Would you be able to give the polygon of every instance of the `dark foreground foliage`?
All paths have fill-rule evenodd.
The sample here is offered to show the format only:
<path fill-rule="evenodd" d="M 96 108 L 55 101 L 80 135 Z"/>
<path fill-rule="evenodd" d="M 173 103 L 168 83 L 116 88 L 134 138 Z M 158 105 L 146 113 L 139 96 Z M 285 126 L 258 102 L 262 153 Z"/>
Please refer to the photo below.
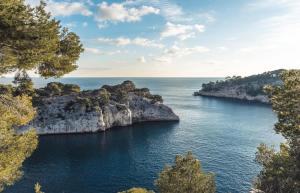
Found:
<path fill-rule="evenodd" d="M 300 193 L 300 70 L 290 70 L 282 73 L 281 78 L 283 82 L 283 86 L 270 86 L 265 89 L 269 94 L 271 99 L 273 110 L 277 113 L 278 121 L 275 125 L 275 131 L 283 135 L 286 139 L 286 143 L 281 144 L 278 152 L 273 148 L 268 148 L 266 145 L 262 144 L 258 147 L 258 151 L 256 157 L 256 161 L 262 166 L 262 170 L 258 176 L 255 185 L 259 189 L 267 193 Z"/>

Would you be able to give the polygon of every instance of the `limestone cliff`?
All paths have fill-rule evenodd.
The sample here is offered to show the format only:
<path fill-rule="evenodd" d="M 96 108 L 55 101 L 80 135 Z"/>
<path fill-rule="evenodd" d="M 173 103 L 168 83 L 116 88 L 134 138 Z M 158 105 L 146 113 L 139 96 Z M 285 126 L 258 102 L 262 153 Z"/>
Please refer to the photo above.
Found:
<path fill-rule="evenodd" d="M 34 103 L 37 109 L 37 116 L 29 124 L 17 129 L 20 133 L 30 128 L 35 128 L 39 134 L 49 134 L 78 133 L 104 131 L 115 126 L 124 126 L 139 122 L 152 121 L 179 121 L 178 116 L 167 106 L 163 104 L 162 98 L 158 95 L 152 95 L 147 88 L 137 89 L 131 81 L 126 81 L 119 85 L 113 86 L 104 85 L 101 89 L 86 91 L 80 91 L 79 87 L 75 85 L 64 85 L 60 83 L 50 83 L 44 88 L 37 90 L 34 99 Z"/>
<path fill-rule="evenodd" d="M 202 89 L 194 93 L 194 96 L 206 96 L 210 97 L 229 98 L 242 100 L 249 101 L 254 101 L 269 104 L 269 99 L 267 95 L 264 91 L 264 87 L 268 85 L 278 85 L 282 84 L 282 83 L 279 77 L 280 73 L 284 70 L 276 70 L 274 71 L 266 72 L 261 74 L 244 77 L 243 78 L 239 76 L 229 77 L 224 80 L 214 82 L 210 82 L 202 85 Z"/>

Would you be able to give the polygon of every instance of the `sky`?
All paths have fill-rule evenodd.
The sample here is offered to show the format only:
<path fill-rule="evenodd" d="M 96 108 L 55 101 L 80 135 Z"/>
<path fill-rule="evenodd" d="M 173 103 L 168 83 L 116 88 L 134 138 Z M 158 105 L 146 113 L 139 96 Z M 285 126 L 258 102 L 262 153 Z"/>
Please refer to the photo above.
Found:
<path fill-rule="evenodd" d="M 48 0 L 47 10 L 51 12 L 56 19 L 61 20 L 61 24 L 79 35 L 85 49 L 78 62 L 79 69 L 65 76 L 76 77 L 220 77 L 236 75 L 244 76 L 282 68 L 288 69 L 295 68 L 300 68 L 300 0 L 177 0 L 109 0 L 105 1 L 99 0 Z M 32 6 L 36 6 L 40 0 L 24 0 Z"/>

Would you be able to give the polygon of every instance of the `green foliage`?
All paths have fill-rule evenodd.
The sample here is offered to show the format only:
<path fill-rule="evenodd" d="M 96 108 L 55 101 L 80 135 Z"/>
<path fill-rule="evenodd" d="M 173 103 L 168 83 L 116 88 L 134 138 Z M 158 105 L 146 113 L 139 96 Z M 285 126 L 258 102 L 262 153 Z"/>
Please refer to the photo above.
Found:
<path fill-rule="evenodd" d="M 268 86 L 266 89 L 271 97 L 272 106 L 273 110 L 277 113 L 278 121 L 275 125 L 276 132 L 281 133 L 284 137 L 288 138 L 296 138 L 300 136 L 300 70 L 292 70 L 284 72 L 281 77 L 284 84 L 282 86 L 278 86 L 274 87 Z"/>
<path fill-rule="evenodd" d="M 63 92 L 64 94 L 79 93 L 80 91 L 80 87 L 78 85 L 72 84 L 66 84 L 61 88 L 63 88 Z"/>
<path fill-rule="evenodd" d="M 17 86 L 15 91 L 14 94 L 14 95 L 18 96 L 19 95 L 25 95 L 32 96 L 34 94 L 34 90 L 33 83 L 28 75 L 25 71 L 21 71 L 23 72 L 18 72 L 16 75 L 13 83 Z"/>
<path fill-rule="evenodd" d="M 267 72 L 261 74 L 244 77 L 239 76 L 227 77 L 223 80 L 214 82 L 209 81 L 211 82 L 204 84 L 202 84 L 202 91 L 211 92 L 217 91 L 224 90 L 228 89 L 228 87 L 233 87 L 238 90 L 244 92 L 252 96 L 263 95 L 265 95 L 263 88 L 266 85 L 270 85 L 279 84 L 280 82 L 279 75 L 283 70 L 279 69 L 281 70 L 278 70 Z"/>
<path fill-rule="evenodd" d="M 45 9 L 46 4 L 43 2 L 35 8 L 25 5 L 24 0 L 1 0 L 0 7 L 0 51 L 1 55 L 0 60 L 0 75 L 11 72 L 19 71 L 36 70 L 42 77 L 59 77 L 76 69 L 78 67 L 74 64 L 79 58 L 79 56 L 83 49 L 78 36 L 74 33 L 70 32 L 65 28 L 61 29 L 60 22 L 51 17 L 50 13 L 46 12 Z"/>
<path fill-rule="evenodd" d="M 258 151 L 256 155 L 256 160 L 263 168 L 259 175 L 255 185 L 258 189 L 262 190 L 267 193 L 298 193 L 300 189 L 299 182 L 299 171 L 300 173 L 299 166 L 297 169 L 297 162 L 296 157 L 292 155 L 292 152 L 290 146 L 286 144 L 281 144 L 279 152 L 277 152 L 272 148 L 268 148 L 265 144 L 261 144 L 258 148 Z"/>
<path fill-rule="evenodd" d="M 193 156 L 191 152 L 189 152 L 184 156 L 177 155 L 175 159 L 175 164 L 172 166 L 166 166 L 164 170 L 159 174 L 159 178 L 155 182 L 156 186 L 157 186 L 160 193 L 214 193 L 216 190 L 216 188 L 213 174 L 203 172 L 201 168 L 200 161 Z"/>
<path fill-rule="evenodd" d="M 39 96 L 47 96 L 45 97 L 57 96 L 66 95 L 74 93 L 78 93 L 80 92 L 80 88 L 78 85 L 72 84 L 63 84 L 59 82 L 51 82 L 50 84 L 49 82 L 45 88 L 38 89 L 36 90 L 36 94 Z"/>
<path fill-rule="evenodd" d="M 65 28 L 61 29 L 60 22 L 51 17 L 50 13 L 45 11 L 46 4 L 42 1 L 39 6 L 33 8 L 25 4 L 24 0 L 1 0 L 0 5 L 0 75 L 17 71 L 14 82 L 17 87 L 7 86 L 0 85 L 0 187 L 1 192 L 6 186 L 14 184 L 22 175 L 21 167 L 24 160 L 29 157 L 36 147 L 38 142 L 36 133 L 32 130 L 22 134 L 16 134 L 14 129 L 21 125 L 28 123 L 33 117 L 35 113 L 31 103 L 31 99 L 25 95 L 33 95 L 34 91 L 32 81 L 25 71 L 34 70 L 43 77 L 59 77 L 76 69 L 77 67 L 75 63 L 79 58 L 81 52 L 83 52 L 83 47 L 78 36 L 74 33 L 70 32 Z M 52 84 L 51 94 L 56 94 L 62 91 L 70 93 L 80 91 L 79 86 L 67 85 L 62 88 L 58 85 Z M 42 193 L 38 184 L 35 187 L 36 192 Z M 38 94 L 44 93 L 49 94 L 44 90 Z"/>
<path fill-rule="evenodd" d="M 34 189 L 35 189 L 35 193 L 45 193 L 41 191 L 41 187 L 39 183 L 36 183 Z"/>
<path fill-rule="evenodd" d="M 268 148 L 266 145 L 262 144 L 258 147 L 258 151 L 256 155 L 256 161 L 262 166 L 262 170 L 258 176 L 255 184 L 256 188 L 268 193 L 300 193 L 300 70 L 292 70 L 286 71 L 280 76 L 284 85 L 275 87 L 267 86 L 266 91 L 270 94 L 273 110 L 277 113 L 278 121 L 275 125 L 275 129 L 277 133 L 281 133 L 286 139 L 286 144 L 281 144 L 279 152 L 277 152 L 272 148 Z"/>
<path fill-rule="evenodd" d="M 50 96 L 59 95 L 62 93 L 63 84 L 58 82 L 51 82 L 50 84 L 49 82 L 44 90 L 46 95 Z"/>
<path fill-rule="evenodd" d="M 121 193 L 154 193 L 154 191 L 151 191 L 150 189 L 150 191 L 143 188 L 132 188 L 126 191 L 118 192 Z"/>
<path fill-rule="evenodd" d="M 0 95 L 12 95 L 14 93 L 15 89 L 12 85 L 6 85 L 0 84 Z"/>
<path fill-rule="evenodd" d="M 1 94 L 0 97 L 0 191 L 2 191 L 5 186 L 11 185 L 15 182 L 20 179 L 22 175 L 22 171 L 20 170 L 25 159 L 30 156 L 32 152 L 36 149 L 38 141 L 35 131 L 31 130 L 25 133 L 17 135 L 15 132 L 14 128 L 21 125 L 28 123 L 34 116 L 35 112 L 31 104 L 31 99 L 25 96 L 20 96 L 14 97 L 11 95 L 5 95 Z"/>
<path fill-rule="evenodd" d="M 150 98 L 152 103 L 161 102 L 162 104 L 163 101 L 162 96 L 158 95 L 152 95 L 147 97 Z"/>
<path fill-rule="evenodd" d="M 116 98 L 115 96 L 115 98 L 117 102 L 125 104 L 126 102 L 127 104 L 128 98 L 128 92 L 124 91 L 126 90 L 118 89 L 115 93 Z"/>
<path fill-rule="evenodd" d="M 111 95 L 105 88 L 101 88 L 99 91 L 99 95 L 101 99 L 102 103 L 106 105 L 107 103 L 108 105 L 110 101 L 110 97 Z"/>

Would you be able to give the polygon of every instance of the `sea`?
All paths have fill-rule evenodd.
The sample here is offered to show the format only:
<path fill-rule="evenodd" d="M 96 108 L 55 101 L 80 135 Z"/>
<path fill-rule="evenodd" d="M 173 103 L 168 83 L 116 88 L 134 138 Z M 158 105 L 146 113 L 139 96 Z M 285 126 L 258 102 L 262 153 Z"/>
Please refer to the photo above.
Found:
<path fill-rule="evenodd" d="M 52 81 L 59 81 L 65 83 L 77 84 L 84 90 L 100 88 L 103 84 L 118 84 L 125 80 L 132 80 L 138 88 L 147 87 L 154 94 L 162 95 L 165 104 L 171 107 L 180 118 L 180 122 L 152 122 L 135 124 L 131 126 L 112 128 L 104 132 L 87 134 L 49 135 L 39 137 L 39 144 L 37 149 L 30 158 L 25 161 L 23 168 L 23 178 L 12 186 L 6 188 L 4 193 L 34 193 L 34 183 L 39 183 L 45 193 L 115 193 L 126 190 L 132 187 L 142 187 L 157 191 L 154 182 L 160 172 L 167 165 L 172 165 L 177 154 L 183 155 L 190 151 L 200 160 L 202 169 L 206 172 L 214 173 L 218 193 L 248 193 L 255 178 L 259 173 L 261 168 L 255 161 L 255 154 L 260 143 L 265 143 L 277 147 L 284 139 L 273 131 L 276 116 L 272 111 L 271 106 L 257 103 L 208 97 L 193 96 L 193 92 L 199 90 L 202 84 L 211 81 L 219 80 L 222 78 L 72 78 L 50 79 L 33 78 L 36 87 L 41 87 Z M 0 83 L 12 82 L 10 78 L 1 78 Z"/>

